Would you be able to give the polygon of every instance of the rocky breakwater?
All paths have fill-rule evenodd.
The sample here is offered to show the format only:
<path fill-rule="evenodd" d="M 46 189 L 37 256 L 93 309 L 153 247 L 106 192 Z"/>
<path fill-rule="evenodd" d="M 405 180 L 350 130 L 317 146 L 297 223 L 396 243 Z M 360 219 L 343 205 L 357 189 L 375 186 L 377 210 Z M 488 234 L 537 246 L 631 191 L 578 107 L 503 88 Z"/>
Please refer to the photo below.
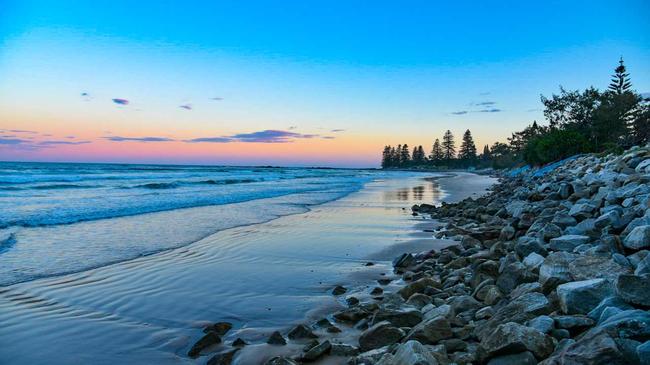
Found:
<path fill-rule="evenodd" d="M 347 301 L 347 307 L 330 318 L 336 325 L 325 320 L 303 329 L 313 335 L 310 328 L 335 328 L 325 340 L 309 336 L 310 343 L 300 356 L 275 357 L 267 364 L 293 364 L 341 355 L 349 365 L 483 364 L 494 365 L 519 364 L 650 364 L 650 150 L 648 146 L 634 148 L 621 155 L 603 157 L 588 155 L 568 160 L 552 169 L 532 170 L 516 176 L 506 176 L 486 196 L 437 207 L 427 205 L 413 206 L 414 213 L 442 221 L 445 226 L 433 234 L 437 237 L 454 239 L 459 243 L 437 252 L 405 253 L 393 261 L 394 273 L 400 276 L 393 291 L 379 289 L 361 300 L 340 289 L 335 292 Z M 356 329 L 359 335 L 345 345 L 335 338 L 339 327 Z"/>

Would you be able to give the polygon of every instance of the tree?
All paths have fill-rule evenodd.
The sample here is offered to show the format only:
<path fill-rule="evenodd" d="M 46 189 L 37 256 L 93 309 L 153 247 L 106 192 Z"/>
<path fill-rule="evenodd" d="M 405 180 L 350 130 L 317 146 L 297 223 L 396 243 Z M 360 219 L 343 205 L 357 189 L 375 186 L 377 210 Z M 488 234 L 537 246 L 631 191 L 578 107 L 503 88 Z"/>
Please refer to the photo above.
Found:
<path fill-rule="evenodd" d="M 382 155 L 381 167 L 383 168 L 387 168 L 392 166 L 391 155 L 391 147 L 387 145 L 384 148 Z"/>
<path fill-rule="evenodd" d="M 395 147 L 391 147 L 390 155 L 390 159 L 391 163 L 390 165 L 391 167 L 395 167 L 399 165 L 399 157 L 397 151 Z"/>
<path fill-rule="evenodd" d="M 399 157 L 399 162 L 402 167 L 406 166 L 410 163 L 411 159 L 409 151 L 408 146 L 409 145 L 405 144 L 403 145 L 402 145 Z"/>
<path fill-rule="evenodd" d="M 447 130 L 444 135 L 443 138 L 442 146 L 444 157 L 447 161 L 449 161 L 454 158 L 456 153 L 455 146 L 454 138 L 452 132 L 449 130 Z"/>
<path fill-rule="evenodd" d="M 412 160 L 413 164 L 421 164 L 425 162 L 425 155 L 422 147 L 421 145 L 417 147 L 414 147 L 412 155 Z"/>
<path fill-rule="evenodd" d="M 441 145 L 439 139 L 436 139 L 433 144 L 432 151 L 430 156 L 430 160 L 436 165 L 440 163 L 440 162 L 444 157 L 444 153 Z"/>
<path fill-rule="evenodd" d="M 626 70 L 622 56 L 619 61 L 619 66 L 615 68 L 615 72 L 612 76 L 611 82 L 608 88 L 611 91 L 619 95 L 629 91 L 631 88 L 631 83 L 629 79 L 629 75 Z"/>
<path fill-rule="evenodd" d="M 488 145 L 486 144 L 484 147 L 481 157 L 483 161 L 487 161 L 491 160 L 491 152 Z"/>
<path fill-rule="evenodd" d="M 426 162 L 426 156 L 422 145 L 419 145 L 418 148 L 418 160 L 421 164 L 422 163 Z"/>
<path fill-rule="evenodd" d="M 467 129 L 463 136 L 461 145 L 459 151 L 459 155 L 458 157 L 466 162 L 471 162 L 476 160 L 477 154 L 477 150 L 473 138 L 469 129 Z"/>

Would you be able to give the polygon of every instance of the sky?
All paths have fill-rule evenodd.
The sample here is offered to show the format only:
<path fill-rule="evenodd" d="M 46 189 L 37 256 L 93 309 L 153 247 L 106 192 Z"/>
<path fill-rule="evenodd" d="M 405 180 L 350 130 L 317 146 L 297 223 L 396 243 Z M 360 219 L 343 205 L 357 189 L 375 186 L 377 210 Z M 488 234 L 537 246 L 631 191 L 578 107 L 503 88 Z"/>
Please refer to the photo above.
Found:
<path fill-rule="evenodd" d="M 535 120 L 543 123 L 540 96 L 558 92 L 560 84 L 568 89 L 605 88 L 618 59 L 623 56 L 636 91 L 650 93 L 650 3 L 646 1 L 352 1 L 60 1 L 0 0 L 0 160 L 195 164 L 378 167 L 383 145 L 423 145 L 426 151 L 449 128 L 459 140 L 465 130 L 470 129 L 479 149 L 509 136 Z"/>

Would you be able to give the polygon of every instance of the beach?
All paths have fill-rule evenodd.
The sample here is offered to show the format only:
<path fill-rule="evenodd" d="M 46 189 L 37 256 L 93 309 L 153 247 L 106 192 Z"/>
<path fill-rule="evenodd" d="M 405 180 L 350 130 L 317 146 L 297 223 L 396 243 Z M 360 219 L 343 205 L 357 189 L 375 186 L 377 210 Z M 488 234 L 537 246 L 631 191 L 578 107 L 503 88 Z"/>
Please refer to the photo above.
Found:
<path fill-rule="evenodd" d="M 412 204 L 450 202 L 482 194 L 495 180 L 489 177 L 460 173 L 445 178 L 432 173 L 394 172 L 364 178 L 356 192 L 347 183 L 335 186 L 336 193 L 307 191 L 255 200 L 255 204 L 244 202 L 220 205 L 221 214 L 207 207 L 192 208 L 192 217 L 223 217 L 234 212 L 262 213 L 270 211 L 275 215 L 257 215 L 259 220 L 210 234 L 193 243 L 151 254 L 139 253 L 139 257 L 76 272 L 31 280 L 2 287 L 0 295 L 1 319 L 0 340 L 5 346 L 0 359 L 2 363 L 39 363 L 45 361 L 59 363 L 204 363 L 215 353 L 229 348 L 232 341 L 240 337 L 250 344 L 238 356 L 239 363 L 261 363 L 275 354 L 299 353 L 304 345 L 301 341 L 277 348 L 264 342 L 273 331 L 286 332 L 297 324 L 314 322 L 346 306 L 345 298 L 333 296 L 330 291 L 338 285 L 360 292 L 379 285 L 376 280 L 392 275 L 391 261 L 397 253 L 423 251 L 445 247 L 450 242 L 431 238 L 432 222 L 411 214 Z M 223 343 L 211 348 L 196 360 L 186 354 L 203 333 L 203 327 L 218 321 L 230 322 L 234 326 L 223 338 Z M 116 218 L 127 230 L 143 235 L 160 235 L 159 227 L 138 226 L 127 216 Z M 66 232 L 82 231 L 88 238 L 88 227 L 102 221 L 75 223 L 63 226 Z M 169 212 L 150 212 L 154 223 Z M 178 229 L 185 230 L 193 221 L 178 221 Z M 172 219 L 165 216 L 162 220 L 170 231 Z M 348 336 L 355 337 L 355 331 L 342 326 Z M 182 217 L 183 210 L 177 210 L 173 218 Z"/>

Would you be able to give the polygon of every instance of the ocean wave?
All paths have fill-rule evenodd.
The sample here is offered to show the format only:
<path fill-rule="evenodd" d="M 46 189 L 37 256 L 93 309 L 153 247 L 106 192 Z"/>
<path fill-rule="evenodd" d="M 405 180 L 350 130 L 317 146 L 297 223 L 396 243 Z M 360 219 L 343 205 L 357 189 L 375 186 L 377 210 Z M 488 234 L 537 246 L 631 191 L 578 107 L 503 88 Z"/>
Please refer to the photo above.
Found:
<path fill-rule="evenodd" d="M 169 183 L 165 183 L 159 182 L 161 183 L 149 183 L 137 185 L 136 185 L 131 188 L 137 188 L 156 189 L 172 189 L 178 187 L 178 183 L 174 182 Z"/>

